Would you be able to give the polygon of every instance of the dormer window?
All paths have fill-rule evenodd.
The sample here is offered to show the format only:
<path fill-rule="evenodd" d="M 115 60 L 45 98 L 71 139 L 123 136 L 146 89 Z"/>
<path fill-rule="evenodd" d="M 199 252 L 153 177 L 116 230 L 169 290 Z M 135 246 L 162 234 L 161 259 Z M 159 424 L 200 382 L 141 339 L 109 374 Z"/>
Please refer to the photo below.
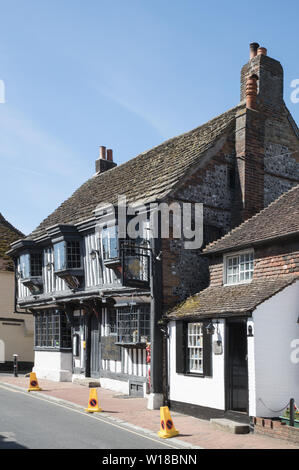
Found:
<path fill-rule="evenodd" d="M 104 262 L 107 261 L 117 259 L 119 258 L 118 232 L 118 227 L 116 226 L 110 226 L 112 227 L 103 228 L 102 233 L 102 242 L 103 258 Z"/>
<path fill-rule="evenodd" d="M 83 276 L 83 272 L 81 250 L 81 244 L 80 240 L 65 240 L 54 243 L 54 271 L 57 276 L 64 280 L 69 288 L 74 291 L 81 287 L 82 287 Z"/>
<path fill-rule="evenodd" d="M 254 254 L 252 250 L 248 252 L 243 252 L 238 254 L 230 255 L 225 258 L 225 275 L 224 284 L 229 285 L 247 283 L 251 281 L 253 277 L 254 267 Z"/>
<path fill-rule="evenodd" d="M 82 269 L 81 254 L 80 241 L 76 240 L 70 241 L 62 241 L 58 243 L 54 244 L 54 271 L 56 272 L 60 271 Z"/>
<path fill-rule="evenodd" d="M 22 282 L 24 286 L 28 288 L 32 294 L 40 294 L 42 291 L 42 270 L 43 266 L 42 257 L 42 253 L 24 253 L 20 255 L 19 262 L 19 274 Z"/>

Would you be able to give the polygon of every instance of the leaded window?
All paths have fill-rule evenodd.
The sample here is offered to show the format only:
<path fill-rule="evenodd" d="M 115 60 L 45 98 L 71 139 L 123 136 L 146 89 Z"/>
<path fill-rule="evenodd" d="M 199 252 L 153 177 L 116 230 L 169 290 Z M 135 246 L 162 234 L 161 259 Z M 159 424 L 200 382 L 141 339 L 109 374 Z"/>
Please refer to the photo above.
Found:
<path fill-rule="evenodd" d="M 118 227 L 116 226 L 113 226 L 109 227 L 103 228 L 102 233 L 102 245 L 103 257 L 104 261 L 107 260 L 114 259 L 119 257 L 118 240 Z"/>
<path fill-rule="evenodd" d="M 127 306 L 117 308 L 117 332 L 118 342 L 123 344 L 138 343 L 145 343 L 150 340 L 150 305 L 129 305 Z"/>
<path fill-rule="evenodd" d="M 226 284 L 237 284 L 249 282 L 253 279 L 254 265 L 254 256 L 253 252 L 248 252 L 232 256 L 228 256 L 226 259 Z"/>
<path fill-rule="evenodd" d="M 36 314 L 35 319 L 35 348 L 52 349 L 71 349 L 71 327 L 66 318 L 66 315 L 56 310 L 49 310 Z"/>
<path fill-rule="evenodd" d="M 55 271 L 61 271 L 69 269 L 80 269 L 82 265 L 81 260 L 81 249 L 79 240 L 74 240 L 70 241 L 64 241 L 54 244 L 54 267 Z"/>
<path fill-rule="evenodd" d="M 116 311 L 114 308 L 110 308 L 107 312 L 107 325 L 106 323 L 107 329 L 107 334 L 109 335 L 113 335 L 117 334 L 117 326 Z"/>
<path fill-rule="evenodd" d="M 42 275 L 42 268 L 43 264 L 42 259 L 42 254 L 40 253 L 25 253 L 20 256 L 19 263 L 19 268 L 20 274 L 22 279 L 27 279 L 33 277 L 41 277 Z"/>

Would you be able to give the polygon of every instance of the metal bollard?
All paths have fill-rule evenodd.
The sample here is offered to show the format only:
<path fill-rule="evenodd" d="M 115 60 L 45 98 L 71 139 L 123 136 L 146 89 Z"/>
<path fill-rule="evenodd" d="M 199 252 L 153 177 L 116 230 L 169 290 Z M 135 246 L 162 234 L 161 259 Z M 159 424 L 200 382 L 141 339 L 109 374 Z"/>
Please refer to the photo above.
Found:
<path fill-rule="evenodd" d="M 14 365 L 13 364 L 14 372 L 14 377 L 18 377 L 18 354 L 13 354 L 13 359 L 14 359 L 13 363 Z"/>

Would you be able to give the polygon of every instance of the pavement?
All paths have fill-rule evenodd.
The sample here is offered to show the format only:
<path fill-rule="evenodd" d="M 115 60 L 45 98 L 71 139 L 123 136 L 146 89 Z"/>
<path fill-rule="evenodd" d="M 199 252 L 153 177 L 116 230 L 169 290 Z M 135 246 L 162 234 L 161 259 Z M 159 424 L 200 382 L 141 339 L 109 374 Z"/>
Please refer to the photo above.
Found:
<path fill-rule="evenodd" d="M 179 436 L 165 441 L 187 448 L 222 449 L 298 449 L 299 447 L 286 441 L 270 437 L 251 434 L 239 435 L 213 428 L 208 421 L 189 416 L 176 412 L 171 412 L 175 427 L 180 431 Z M 157 436 L 160 426 L 160 410 L 147 410 L 147 400 L 143 398 L 127 397 L 110 390 L 98 388 L 98 400 L 103 412 L 96 414 L 106 419 L 120 424 L 124 424 L 134 430 L 148 433 L 148 435 Z M 30 392 L 30 395 L 35 395 L 45 399 L 84 411 L 88 403 L 90 389 L 88 387 L 68 382 L 56 382 L 39 379 L 39 384 L 43 391 L 38 392 Z M 10 375 L 0 374 L 0 384 L 15 390 L 27 390 L 29 383 L 29 378 L 23 376 L 15 377 Z"/>

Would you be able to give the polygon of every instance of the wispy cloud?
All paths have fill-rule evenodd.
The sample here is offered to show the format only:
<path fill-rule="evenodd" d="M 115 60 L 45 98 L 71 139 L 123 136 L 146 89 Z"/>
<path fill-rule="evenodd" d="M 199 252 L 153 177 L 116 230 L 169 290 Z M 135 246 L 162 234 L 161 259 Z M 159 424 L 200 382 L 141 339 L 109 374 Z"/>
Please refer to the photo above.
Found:
<path fill-rule="evenodd" d="M 18 111 L 11 108 L 6 104 L 0 106 L 0 156 L 2 164 L 5 162 L 17 170 L 38 175 L 51 175 L 67 176 L 69 173 L 70 164 L 80 164 L 79 157 L 56 138 L 43 131 L 40 127 L 29 118 L 23 115 Z"/>

